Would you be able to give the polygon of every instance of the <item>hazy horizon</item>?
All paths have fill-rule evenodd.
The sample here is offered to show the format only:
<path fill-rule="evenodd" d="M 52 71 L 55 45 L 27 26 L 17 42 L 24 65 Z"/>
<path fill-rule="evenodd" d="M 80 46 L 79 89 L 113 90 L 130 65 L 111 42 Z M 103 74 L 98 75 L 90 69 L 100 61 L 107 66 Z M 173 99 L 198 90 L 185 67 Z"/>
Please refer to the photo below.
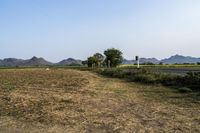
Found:
<path fill-rule="evenodd" d="M 79 0 L 68 0 L 70 1 L 61 0 L 0 0 L 0 7 L 0 59 L 11 57 L 26 59 L 30 58 L 33 56 L 42 57 L 52 62 L 56 62 L 70 57 L 78 59 L 85 59 L 89 56 L 97 52 L 103 53 L 105 49 L 114 47 L 123 51 L 125 59 L 134 59 L 135 55 L 143 57 L 162 59 L 177 54 L 187 56 L 200 57 L 199 53 L 200 45 L 200 0 L 150 0 L 108 0 L 87 0 L 83 1 Z"/>

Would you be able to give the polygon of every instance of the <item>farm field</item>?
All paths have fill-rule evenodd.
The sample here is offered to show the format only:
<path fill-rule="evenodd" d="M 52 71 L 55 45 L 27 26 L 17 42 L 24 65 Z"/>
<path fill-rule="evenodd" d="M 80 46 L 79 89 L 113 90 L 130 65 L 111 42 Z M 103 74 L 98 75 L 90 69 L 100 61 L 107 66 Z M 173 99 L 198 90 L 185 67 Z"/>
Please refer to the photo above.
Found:
<path fill-rule="evenodd" d="M 84 132 L 88 133 L 99 132 L 103 133 L 110 132 L 165 132 L 187 132 L 200 132 L 200 95 L 194 92 L 188 93 L 181 93 L 176 90 L 158 85 L 144 85 L 132 82 L 128 82 L 124 80 L 104 77 L 92 72 L 67 69 L 51 69 L 47 72 L 44 68 L 36 69 L 0 69 L 0 132 L 19 133 L 33 132 L 34 133 L 47 132 L 51 133 L 74 132 Z"/>
<path fill-rule="evenodd" d="M 162 73 L 173 74 L 180 75 L 184 75 L 188 73 L 189 72 L 200 72 L 200 65 L 142 65 L 139 67 L 143 68 L 147 68 L 145 69 L 149 70 L 153 72 Z M 120 66 L 120 68 L 137 68 L 137 66 L 135 65 L 124 65 Z"/>

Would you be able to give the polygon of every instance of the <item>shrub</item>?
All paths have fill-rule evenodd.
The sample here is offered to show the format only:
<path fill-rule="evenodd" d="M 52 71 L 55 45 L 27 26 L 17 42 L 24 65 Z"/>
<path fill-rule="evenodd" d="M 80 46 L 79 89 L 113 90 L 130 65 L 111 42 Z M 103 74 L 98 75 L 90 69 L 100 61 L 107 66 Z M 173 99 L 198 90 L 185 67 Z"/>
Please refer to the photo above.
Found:
<path fill-rule="evenodd" d="M 159 82 L 163 84 L 163 85 L 170 86 L 182 86 L 182 85 L 183 81 L 182 83 L 183 77 L 175 75 L 165 74 L 160 74 L 159 77 Z"/>
<path fill-rule="evenodd" d="M 147 84 L 151 83 L 149 84 L 153 84 L 157 83 L 157 79 L 155 75 L 151 74 L 136 74 L 135 76 L 131 76 L 131 80 L 134 81 L 143 83 Z"/>
<path fill-rule="evenodd" d="M 191 72 L 186 75 L 187 76 L 171 75 L 172 74 L 155 73 L 151 72 L 146 69 L 125 69 L 117 68 L 113 68 L 111 69 L 99 69 L 96 71 L 100 74 L 111 77 L 118 78 L 123 78 L 130 79 L 131 81 L 143 83 L 148 84 L 155 84 L 159 83 L 168 86 L 172 86 L 180 88 L 179 90 L 182 92 L 189 92 L 189 89 L 185 89 L 188 88 L 194 89 L 200 91 L 200 72 Z"/>
<path fill-rule="evenodd" d="M 184 79 L 184 82 L 185 86 L 191 87 L 191 88 L 200 90 L 200 72 L 191 72 L 187 73 L 187 74 Z"/>
<path fill-rule="evenodd" d="M 99 73 L 106 76 L 120 78 L 125 78 L 126 75 L 125 72 L 124 73 L 122 69 L 112 68 L 114 69 L 105 69 L 97 72 Z"/>

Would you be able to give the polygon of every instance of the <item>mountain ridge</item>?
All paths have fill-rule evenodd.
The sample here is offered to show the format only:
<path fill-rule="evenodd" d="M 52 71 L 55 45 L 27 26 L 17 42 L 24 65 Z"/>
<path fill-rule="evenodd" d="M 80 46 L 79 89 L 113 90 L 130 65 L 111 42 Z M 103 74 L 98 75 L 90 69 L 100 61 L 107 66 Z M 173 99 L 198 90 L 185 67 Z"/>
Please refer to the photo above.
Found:
<path fill-rule="evenodd" d="M 174 64 L 179 63 L 177 64 L 190 63 L 195 63 L 200 62 L 200 58 L 188 56 L 178 55 L 178 54 L 165 59 L 162 59 L 161 62 L 163 62 L 165 64 Z"/>
<path fill-rule="evenodd" d="M 81 60 L 77 60 L 72 58 L 65 59 L 57 63 L 53 63 L 48 61 L 41 57 L 39 57 L 33 56 L 32 58 L 24 60 L 25 59 L 10 58 L 0 59 L 0 66 L 10 67 L 21 66 L 44 66 L 59 65 L 67 65 L 76 64 L 81 65 L 82 60 L 81 62 Z"/>
<path fill-rule="evenodd" d="M 157 64 L 161 63 L 166 64 L 177 64 L 192 63 L 196 63 L 200 62 L 200 58 L 196 57 L 189 56 L 185 56 L 176 54 L 176 55 L 171 56 L 171 57 L 159 60 L 155 58 L 140 58 L 140 62 L 141 64 L 150 63 Z M 130 60 L 124 59 L 123 62 L 123 64 L 134 64 L 138 62 L 134 60 Z"/>
<path fill-rule="evenodd" d="M 40 66 L 47 65 L 51 65 L 54 64 L 50 62 L 45 60 L 44 58 L 40 57 L 39 58 L 35 56 L 34 55 L 31 59 L 24 61 L 25 62 L 21 65 L 26 66 Z"/>
<path fill-rule="evenodd" d="M 71 58 L 67 58 L 69 59 L 65 59 L 55 64 L 60 65 L 74 65 L 72 64 L 81 65 L 82 63 L 82 61 L 77 59 Z"/>
<path fill-rule="evenodd" d="M 25 59 L 10 58 L 0 59 L 0 66 L 36 66 L 44 66 L 57 65 L 61 66 L 74 65 L 81 65 L 82 63 L 82 61 L 77 59 L 71 58 L 64 59 L 57 63 L 53 63 L 48 61 L 41 57 L 39 57 L 33 56 L 32 58 L 24 60 Z M 161 63 L 166 64 L 177 64 L 192 63 L 196 63 L 200 62 L 200 58 L 196 57 L 189 56 L 185 56 L 176 54 L 176 55 L 171 56 L 168 58 L 163 59 L 159 60 L 155 58 L 140 58 L 140 63 L 143 64 L 150 63 L 157 64 Z M 138 62 L 134 60 L 130 60 L 124 59 L 123 60 L 122 64 L 134 64 Z"/>

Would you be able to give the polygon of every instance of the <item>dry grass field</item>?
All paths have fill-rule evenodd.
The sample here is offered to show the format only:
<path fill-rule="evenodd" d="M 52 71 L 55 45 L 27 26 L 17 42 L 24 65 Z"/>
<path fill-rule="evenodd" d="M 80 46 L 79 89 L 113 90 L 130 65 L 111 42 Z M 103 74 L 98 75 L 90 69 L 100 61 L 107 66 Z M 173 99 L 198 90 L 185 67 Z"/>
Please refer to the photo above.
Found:
<path fill-rule="evenodd" d="M 158 85 L 157 86 L 149 85 L 143 85 L 118 79 L 109 78 L 103 77 L 91 72 L 66 69 L 54 69 L 47 71 L 44 69 L 0 69 L 0 132 L 11 133 L 41 133 L 45 132 L 52 133 L 72 133 L 77 133 L 81 132 L 88 133 L 107 133 L 120 132 L 124 133 L 139 132 L 187 132 L 185 133 L 194 132 L 200 132 L 200 95 L 193 93 L 180 93 L 175 90 Z"/>

